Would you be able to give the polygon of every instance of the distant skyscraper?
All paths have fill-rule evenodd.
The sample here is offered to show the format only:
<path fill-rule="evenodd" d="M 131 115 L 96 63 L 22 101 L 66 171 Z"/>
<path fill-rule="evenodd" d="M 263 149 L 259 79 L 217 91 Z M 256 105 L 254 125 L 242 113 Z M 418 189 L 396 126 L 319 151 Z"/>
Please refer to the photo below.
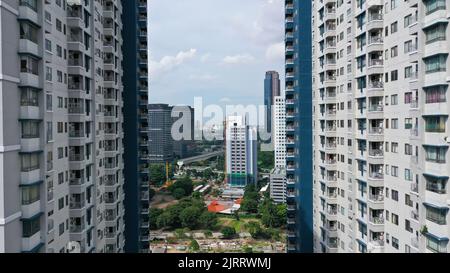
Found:
<path fill-rule="evenodd" d="M 285 115 L 286 111 L 285 107 L 285 98 L 281 96 L 274 97 L 273 114 L 273 125 L 272 140 L 274 147 L 274 156 L 275 168 L 285 168 L 286 164 L 286 120 Z"/>
<path fill-rule="evenodd" d="M 148 108 L 149 118 L 149 157 L 150 163 L 163 163 L 168 162 L 173 160 L 173 139 L 171 134 L 171 130 L 173 121 L 172 116 L 171 118 L 172 107 L 167 104 L 150 104 Z"/>
<path fill-rule="evenodd" d="M 267 112 L 266 123 L 265 125 L 267 129 L 267 133 L 272 131 L 272 106 L 274 103 L 274 97 L 279 96 L 280 96 L 280 84 L 279 73 L 275 71 L 268 71 L 265 76 L 264 85 L 264 105 L 266 106 Z"/>
<path fill-rule="evenodd" d="M 228 116 L 226 122 L 225 140 L 226 142 L 226 166 L 227 182 L 230 187 L 244 187 L 249 183 L 256 183 L 258 174 L 257 165 L 257 135 L 256 128 L 248 125 L 246 120 L 241 116 Z"/>
<path fill-rule="evenodd" d="M 190 133 L 189 139 L 175 140 L 173 142 L 173 153 L 174 157 L 179 158 L 185 158 L 191 156 L 192 150 L 194 143 L 194 123 L 195 125 L 194 118 L 195 113 L 194 108 L 188 106 L 172 106 L 172 110 L 175 110 L 180 115 L 172 118 L 172 124 L 178 121 L 180 118 L 184 120 L 184 119 L 189 118 L 189 128 L 182 128 L 183 132 L 188 132 L 189 129 Z"/>
<path fill-rule="evenodd" d="M 312 81 L 311 14 L 311 0 L 285 0 L 285 49 L 286 95 L 286 158 L 288 216 L 288 252 L 313 252 L 313 191 L 312 164 L 313 160 L 312 141 Z"/>
<path fill-rule="evenodd" d="M 149 252 L 149 220 L 148 216 L 149 202 L 148 147 L 148 55 L 147 26 L 147 0 L 122 0 L 123 14 L 122 18 L 123 28 L 123 72 L 124 90 L 123 94 L 124 132 L 124 144 L 125 210 L 126 214 L 125 219 L 125 252 Z M 113 24 L 111 29 L 112 33 L 118 24 Z M 112 9 L 109 13 L 116 13 Z"/>

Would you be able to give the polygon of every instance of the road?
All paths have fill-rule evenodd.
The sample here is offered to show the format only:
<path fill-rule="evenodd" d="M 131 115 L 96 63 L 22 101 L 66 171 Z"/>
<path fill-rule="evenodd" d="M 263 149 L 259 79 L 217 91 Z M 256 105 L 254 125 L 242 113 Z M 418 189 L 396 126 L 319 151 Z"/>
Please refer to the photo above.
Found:
<path fill-rule="evenodd" d="M 178 162 L 182 163 L 182 165 L 186 165 L 190 164 L 194 162 L 202 161 L 218 156 L 222 155 L 224 152 L 225 151 L 221 150 L 219 151 L 218 151 L 207 153 L 200 155 L 183 159 L 178 160 Z"/>

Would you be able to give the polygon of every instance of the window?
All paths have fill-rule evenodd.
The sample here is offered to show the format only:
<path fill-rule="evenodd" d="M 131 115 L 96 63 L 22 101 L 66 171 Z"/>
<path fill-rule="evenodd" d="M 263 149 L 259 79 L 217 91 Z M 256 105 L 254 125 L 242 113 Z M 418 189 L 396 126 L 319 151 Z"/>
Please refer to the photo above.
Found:
<path fill-rule="evenodd" d="M 430 176 L 425 176 L 426 182 L 426 190 L 429 191 L 440 194 L 446 194 L 447 192 L 446 190 L 447 180 L 443 178 L 432 177 Z"/>
<path fill-rule="evenodd" d="M 31 153 L 29 154 L 22 154 L 21 157 L 21 171 L 24 172 L 28 172 L 39 169 L 39 154 L 37 153 Z"/>
<path fill-rule="evenodd" d="M 62 47 L 58 45 L 57 44 L 56 49 L 57 55 L 58 57 L 62 57 Z"/>
<path fill-rule="evenodd" d="M 428 73 L 432 73 L 446 71 L 446 67 L 447 55 L 442 54 L 438 54 L 424 59 L 425 65 L 425 72 Z"/>
<path fill-rule="evenodd" d="M 38 106 L 38 90 L 31 88 L 21 88 L 21 106 Z"/>
<path fill-rule="evenodd" d="M 22 21 L 20 23 L 20 39 L 23 39 L 28 40 L 35 43 L 38 43 L 38 37 L 37 39 L 38 33 L 38 29 L 34 26 L 26 22 Z"/>
<path fill-rule="evenodd" d="M 396 57 L 398 54 L 398 46 L 395 46 L 391 48 L 391 58 Z"/>
<path fill-rule="evenodd" d="M 46 81 L 50 81 L 51 83 L 52 79 L 52 68 L 48 66 L 46 66 L 46 70 L 45 77 Z"/>
<path fill-rule="evenodd" d="M 392 238 L 392 246 L 397 249 L 399 249 L 399 242 L 397 238 L 393 237 Z"/>
<path fill-rule="evenodd" d="M 60 210 L 64 208 L 64 198 L 63 197 L 59 199 L 58 200 L 58 210 Z"/>
<path fill-rule="evenodd" d="M 48 111 L 52 111 L 52 95 L 50 94 L 46 94 L 46 110 Z"/>
<path fill-rule="evenodd" d="M 45 40 L 45 50 L 49 52 L 52 52 L 52 42 L 50 40 L 46 39 Z"/>
<path fill-rule="evenodd" d="M 39 137 L 39 121 L 29 120 L 25 120 L 21 122 L 21 126 L 22 132 L 21 138 L 26 139 L 40 138 Z"/>
<path fill-rule="evenodd" d="M 426 45 L 437 41 L 442 41 L 446 40 L 446 24 L 440 23 L 441 24 L 436 24 L 424 30 L 425 34 Z"/>
<path fill-rule="evenodd" d="M 439 133 L 445 133 L 446 129 L 446 125 L 447 117 L 445 116 L 426 116 L 425 118 L 424 116 L 425 124 L 425 130 L 426 132 Z"/>
<path fill-rule="evenodd" d="M 64 156 L 64 151 L 63 147 L 58 147 L 57 151 L 58 155 L 58 159 L 62 159 Z"/>
<path fill-rule="evenodd" d="M 39 201 L 40 197 L 40 185 L 35 185 L 31 186 L 26 186 L 21 188 L 22 192 L 22 205 L 29 205 L 38 201 Z"/>
<path fill-rule="evenodd" d="M 442 240 L 440 241 L 433 237 L 429 236 L 427 236 L 427 249 L 428 249 L 434 252 L 441 253 L 446 253 L 447 251 L 447 247 L 448 241 Z"/>
<path fill-rule="evenodd" d="M 52 122 L 47 122 L 47 132 L 46 136 L 47 142 L 53 141 L 53 126 Z"/>
<path fill-rule="evenodd" d="M 398 146 L 399 146 L 397 142 L 392 142 L 391 147 L 391 152 L 394 153 L 398 153 Z"/>
<path fill-rule="evenodd" d="M 430 162 L 439 163 L 441 164 L 446 162 L 446 158 L 447 147 L 431 146 L 425 146 L 426 156 L 426 161 Z"/>
<path fill-rule="evenodd" d="M 445 225 L 446 223 L 447 208 L 441 208 L 429 206 L 425 205 L 426 211 L 426 219 L 440 225 Z"/>
<path fill-rule="evenodd" d="M 398 129 L 398 119 L 396 118 L 394 119 L 392 119 L 391 122 L 391 129 Z"/>
<path fill-rule="evenodd" d="M 37 0 L 20 0 L 20 6 L 23 6 L 28 7 L 35 11 L 37 11 Z"/>
<path fill-rule="evenodd" d="M 398 24 L 399 23 L 395 22 L 391 24 L 391 34 L 396 33 L 398 30 Z"/>
<path fill-rule="evenodd" d="M 37 217 L 37 218 L 30 220 L 24 219 L 22 222 L 22 237 L 26 238 L 30 238 L 31 237 L 40 231 L 40 217 Z"/>
<path fill-rule="evenodd" d="M 391 71 L 391 81 L 395 81 L 398 80 L 398 70 L 393 70 L 395 71 Z"/>
<path fill-rule="evenodd" d="M 398 191 L 394 190 L 391 190 L 391 199 L 395 201 L 398 201 L 399 197 L 398 199 Z M 394 214 L 393 215 L 394 217 Z"/>
<path fill-rule="evenodd" d="M 64 226 L 64 222 L 63 222 L 59 224 L 59 236 L 63 235 L 65 230 Z"/>
<path fill-rule="evenodd" d="M 427 0 L 425 1 L 424 1 L 426 12 L 427 15 L 439 10 L 445 10 L 446 8 L 446 4 L 445 0 Z"/>
<path fill-rule="evenodd" d="M 398 95 L 391 95 L 391 105 L 397 105 L 398 103 Z"/>
<path fill-rule="evenodd" d="M 391 213 L 391 222 L 396 225 L 398 226 L 399 224 L 399 219 L 398 215 L 397 215 L 393 213 Z M 393 238 L 394 240 L 394 237 Z"/>
<path fill-rule="evenodd" d="M 438 85 L 436 86 L 424 88 L 424 90 L 426 94 L 426 102 L 427 104 L 432 103 L 437 103 L 446 102 L 446 94 L 447 86 L 442 85 Z"/>
<path fill-rule="evenodd" d="M 406 78 L 410 78 L 414 75 L 413 74 L 412 66 L 407 66 L 409 67 L 405 67 L 404 72 L 404 77 Z"/>
<path fill-rule="evenodd" d="M 23 73 L 30 73 L 36 75 L 38 75 L 38 60 L 30 56 L 21 56 L 20 59 L 20 72 Z"/>
<path fill-rule="evenodd" d="M 412 155 L 412 145 L 408 144 L 405 144 L 405 155 Z"/>
<path fill-rule="evenodd" d="M 406 168 L 405 171 L 405 180 L 408 181 L 412 181 L 413 179 L 413 175 L 411 170 Z"/>
<path fill-rule="evenodd" d="M 413 127 L 412 118 L 405 118 L 405 120 L 404 125 L 405 129 L 412 129 Z"/>
<path fill-rule="evenodd" d="M 394 177 L 398 177 L 398 167 L 396 166 L 391 166 L 391 175 Z"/>
<path fill-rule="evenodd" d="M 397 0 L 391 0 L 391 10 L 395 9 L 397 6 Z"/>
<path fill-rule="evenodd" d="M 62 32 L 62 22 L 58 19 L 56 19 L 56 27 L 57 31 Z"/>

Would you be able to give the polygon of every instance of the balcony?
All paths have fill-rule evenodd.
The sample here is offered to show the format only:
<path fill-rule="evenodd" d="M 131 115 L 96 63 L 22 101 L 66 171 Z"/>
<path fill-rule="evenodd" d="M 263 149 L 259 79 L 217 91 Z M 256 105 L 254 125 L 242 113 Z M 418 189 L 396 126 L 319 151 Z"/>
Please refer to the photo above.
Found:
<path fill-rule="evenodd" d="M 384 224 L 384 218 L 381 214 L 380 216 L 371 216 L 369 219 L 370 222 L 376 225 L 380 225 Z"/>

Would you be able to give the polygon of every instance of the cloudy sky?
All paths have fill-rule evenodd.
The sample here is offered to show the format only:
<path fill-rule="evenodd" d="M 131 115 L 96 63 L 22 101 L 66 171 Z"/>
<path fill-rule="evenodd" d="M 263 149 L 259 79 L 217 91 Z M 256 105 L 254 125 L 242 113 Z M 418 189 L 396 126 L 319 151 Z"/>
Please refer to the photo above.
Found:
<path fill-rule="evenodd" d="M 284 33 L 283 18 L 284 20 L 283 0 L 149 0 L 150 92 L 150 103 L 161 103 L 193 105 L 195 96 L 202 96 L 205 104 L 263 104 L 263 79 L 267 70 L 276 70 L 282 74 L 284 62 L 284 48 L 283 43 Z"/>

